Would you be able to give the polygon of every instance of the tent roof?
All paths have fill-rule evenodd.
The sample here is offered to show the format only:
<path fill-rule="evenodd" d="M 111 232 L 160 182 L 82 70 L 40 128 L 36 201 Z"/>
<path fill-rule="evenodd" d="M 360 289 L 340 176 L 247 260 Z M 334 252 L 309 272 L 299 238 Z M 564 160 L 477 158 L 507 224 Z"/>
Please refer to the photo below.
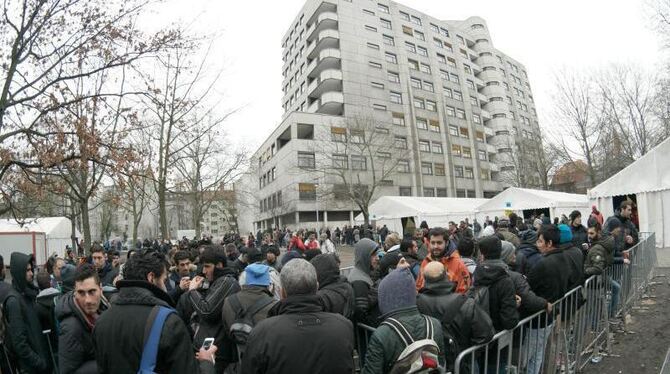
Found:
<path fill-rule="evenodd" d="M 65 233 L 65 237 L 69 237 L 71 234 L 70 220 L 65 217 L 45 217 L 43 218 L 28 218 L 24 220 L 28 222 L 21 227 L 14 219 L 4 219 L 0 220 L 0 232 L 18 232 L 22 231 L 29 232 L 43 232 L 48 235 L 61 236 Z M 77 236 L 81 236 L 78 232 L 77 232 Z"/>
<path fill-rule="evenodd" d="M 466 198 L 421 197 L 397 196 L 382 196 L 373 203 L 369 209 L 371 219 L 390 219 L 411 216 L 436 216 L 453 213 L 468 212 L 474 212 L 475 208 L 489 200 L 488 199 Z"/>
<path fill-rule="evenodd" d="M 510 187 L 500 193 L 477 208 L 478 211 L 483 212 L 507 210 L 515 210 L 538 209 L 550 207 L 569 206 L 577 206 L 588 205 L 588 199 L 586 195 L 564 193 L 560 192 Z"/>
<path fill-rule="evenodd" d="M 588 196 L 592 198 L 606 197 L 645 192 L 650 192 L 670 189 L 670 161 L 667 160 L 670 155 L 670 137 L 634 162 L 613 176 L 588 191 Z"/>

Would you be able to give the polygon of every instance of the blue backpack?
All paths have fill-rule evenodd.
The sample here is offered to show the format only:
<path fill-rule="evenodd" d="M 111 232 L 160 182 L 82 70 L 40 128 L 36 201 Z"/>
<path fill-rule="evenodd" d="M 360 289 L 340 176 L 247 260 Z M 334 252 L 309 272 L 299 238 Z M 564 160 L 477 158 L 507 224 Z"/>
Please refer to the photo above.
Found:
<path fill-rule="evenodd" d="M 145 331 L 144 345 L 138 374 L 155 374 L 154 370 L 156 365 L 158 351 L 158 347 L 162 329 L 167 318 L 171 313 L 175 313 L 175 310 L 167 307 L 159 306 L 154 306 L 147 321 L 147 327 L 151 326 L 148 336 Z"/>

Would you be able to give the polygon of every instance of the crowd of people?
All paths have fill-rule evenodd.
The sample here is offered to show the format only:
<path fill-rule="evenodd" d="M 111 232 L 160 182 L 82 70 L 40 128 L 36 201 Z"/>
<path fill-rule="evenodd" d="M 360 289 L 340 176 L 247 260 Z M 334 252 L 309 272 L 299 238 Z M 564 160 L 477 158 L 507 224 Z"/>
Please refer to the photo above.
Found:
<path fill-rule="evenodd" d="M 128 251 L 125 262 L 116 248 L 93 245 L 86 258 L 53 256 L 39 269 L 30 254 L 11 253 L 11 284 L 0 281 L 1 341 L 3 350 L 0 371 L 17 373 L 353 373 L 357 368 L 354 357 L 358 356 L 362 373 L 410 372 L 418 367 L 436 372 L 453 369 L 456 356 L 465 348 L 490 341 L 496 332 L 514 328 L 522 318 L 544 310 L 552 313 L 552 304 L 592 275 L 601 274 L 614 263 L 628 264 L 623 251 L 638 243 L 638 233 L 631 219 L 632 203 L 624 201 L 615 215 L 605 220 L 596 212 L 583 220 L 579 211 L 573 211 L 564 223 L 553 223 L 543 216 L 520 220 L 515 214 L 482 222 L 451 222 L 447 228 L 422 226 L 403 235 L 388 230 L 350 229 L 306 233 L 275 230 L 246 237 L 232 236 L 219 243 L 184 239 L 168 249 L 150 242 Z M 335 243 L 350 242 L 354 247 L 354 267 L 343 277 Z M 550 318 L 534 326 L 528 342 L 543 348 L 555 323 Z M 541 373 L 544 349 L 535 349 L 528 360 L 527 373 Z M 357 324 L 365 324 L 375 329 L 368 341 L 355 338 Z M 621 280 L 610 278 L 612 292 L 610 312 L 616 310 Z M 0 258 L 0 273 L 4 279 L 4 260 Z"/>

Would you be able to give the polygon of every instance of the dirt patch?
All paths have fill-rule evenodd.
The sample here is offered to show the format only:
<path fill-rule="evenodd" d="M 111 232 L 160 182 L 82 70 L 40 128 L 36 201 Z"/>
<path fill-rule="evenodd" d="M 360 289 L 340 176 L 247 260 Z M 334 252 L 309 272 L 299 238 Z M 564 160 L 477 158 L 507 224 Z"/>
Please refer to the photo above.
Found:
<path fill-rule="evenodd" d="M 612 347 L 612 352 L 598 364 L 590 363 L 585 366 L 583 373 L 592 374 L 603 373 L 640 374 L 658 374 L 662 367 L 666 352 L 670 346 L 670 316 L 668 312 L 670 305 L 670 268 L 660 268 L 655 271 L 655 276 L 644 298 L 638 302 L 631 312 L 626 331 L 615 332 Z"/>

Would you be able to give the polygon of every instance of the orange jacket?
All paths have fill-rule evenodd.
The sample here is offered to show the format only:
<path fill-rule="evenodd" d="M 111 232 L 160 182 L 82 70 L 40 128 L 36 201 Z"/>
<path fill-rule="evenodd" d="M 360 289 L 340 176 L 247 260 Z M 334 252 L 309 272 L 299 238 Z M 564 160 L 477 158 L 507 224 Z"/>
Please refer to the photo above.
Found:
<path fill-rule="evenodd" d="M 461 259 L 457 251 L 455 251 L 448 257 L 443 257 L 439 260 L 444 266 L 448 273 L 449 279 L 456 284 L 456 292 L 462 294 L 466 292 L 470 286 L 471 282 L 469 271 Z M 432 261 L 430 252 L 427 257 L 422 262 L 420 268 L 420 272 L 416 282 L 417 291 L 423 288 L 425 282 L 423 272 L 425 266 Z"/>

